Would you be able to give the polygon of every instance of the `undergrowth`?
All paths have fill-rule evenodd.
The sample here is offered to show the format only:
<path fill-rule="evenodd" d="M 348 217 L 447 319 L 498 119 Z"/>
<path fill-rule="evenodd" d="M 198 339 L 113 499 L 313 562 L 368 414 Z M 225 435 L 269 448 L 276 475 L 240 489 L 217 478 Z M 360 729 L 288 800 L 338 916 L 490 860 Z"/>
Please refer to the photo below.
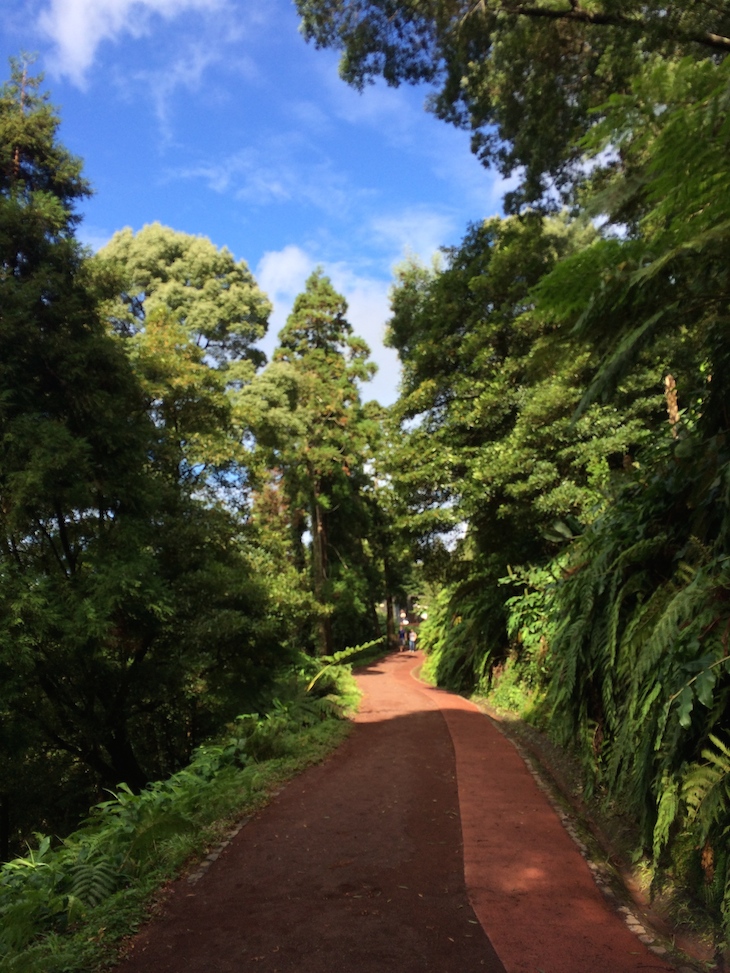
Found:
<path fill-rule="evenodd" d="M 62 840 L 39 834 L 26 855 L 0 866 L 0 970 L 4 973 L 84 973 L 105 967 L 118 956 L 121 941 L 141 923 L 151 897 L 160 886 L 199 859 L 229 831 L 233 823 L 263 805 L 272 790 L 334 749 L 350 731 L 345 717 L 355 710 L 360 696 L 351 674 L 351 663 L 362 663 L 383 653 L 383 641 L 377 640 L 320 660 L 302 658 L 299 667 L 286 673 L 279 682 L 279 694 L 266 714 L 242 714 L 220 740 L 197 748 L 190 765 L 166 780 L 153 782 L 138 794 L 123 784 L 93 808 L 84 825 Z"/>

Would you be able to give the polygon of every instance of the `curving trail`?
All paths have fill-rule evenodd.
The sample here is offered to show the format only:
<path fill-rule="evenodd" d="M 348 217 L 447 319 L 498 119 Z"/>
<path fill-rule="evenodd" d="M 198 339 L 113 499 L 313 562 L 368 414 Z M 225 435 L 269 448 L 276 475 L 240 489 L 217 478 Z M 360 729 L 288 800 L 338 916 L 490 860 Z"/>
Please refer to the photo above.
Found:
<path fill-rule="evenodd" d="M 670 973 L 672 968 L 644 947 L 603 899 L 586 864 L 514 748 L 472 704 L 457 696 L 423 686 L 413 675 L 421 654 L 392 655 L 357 675 L 365 695 L 352 735 L 331 758 L 292 781 L 238 836 L 194 886 L 180 880 L 172 886 L 161 916 L 140 931 L 116 973 L 226 973 L 252 970 L 258 973 L 514 973 Z"/>

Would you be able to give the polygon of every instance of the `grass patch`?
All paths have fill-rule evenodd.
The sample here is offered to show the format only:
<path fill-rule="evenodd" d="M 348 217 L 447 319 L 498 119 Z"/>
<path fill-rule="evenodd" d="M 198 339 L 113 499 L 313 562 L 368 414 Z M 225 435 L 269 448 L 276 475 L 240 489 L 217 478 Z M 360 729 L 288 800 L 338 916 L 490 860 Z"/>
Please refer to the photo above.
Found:
<path fill-rule="evenodd" d="M 489 705 L 498 712 L 510 715 L 528 722 L 534 717 L 536 707 L 541 697 L 538 689 L 530 685 L 526 681 L 515 656 L 509 656 L 505 662 L 493 667 L 491 674 L 490 687 L 485 697 Z"/>

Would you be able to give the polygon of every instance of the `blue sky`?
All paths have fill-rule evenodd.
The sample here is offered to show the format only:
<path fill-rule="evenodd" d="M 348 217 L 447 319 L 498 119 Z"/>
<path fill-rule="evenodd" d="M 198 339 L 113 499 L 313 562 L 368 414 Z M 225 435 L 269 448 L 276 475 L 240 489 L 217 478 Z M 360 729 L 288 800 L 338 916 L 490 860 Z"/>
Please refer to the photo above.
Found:
<path fill-rule="evenodd" d="M 436 120 L 422 109 L 427 90 L 373 85 L 360 95 L 338 79 L 336 54 L 304 43 L 292 0 L 0 0 L 0 42 L 4 59 L 21 51 L 36 52 L 53 103 L 61 110 L 63 143 L 82 158 L 96 194 L 85 206 L 80 237 L 94 248 L 104 244 L 116 230 L 157 221 L 184 232 L 203 235 L 246 261 L 275 307 L 264 348 L 270 353 L 296 295 L 313 268 L 321 264 L 350 304 L 349 320 L 370 345 L 381 370 L 363 394 L 389 404 L 397 394 L 398 368 L 394 352 L 382 346 L 393 266 L 411 252 L 427 262 L 439 246 L 458 243 L 468 223 L 500 212 L 504 183 L 477 163 L 470 153 L 468 135 Z"/>

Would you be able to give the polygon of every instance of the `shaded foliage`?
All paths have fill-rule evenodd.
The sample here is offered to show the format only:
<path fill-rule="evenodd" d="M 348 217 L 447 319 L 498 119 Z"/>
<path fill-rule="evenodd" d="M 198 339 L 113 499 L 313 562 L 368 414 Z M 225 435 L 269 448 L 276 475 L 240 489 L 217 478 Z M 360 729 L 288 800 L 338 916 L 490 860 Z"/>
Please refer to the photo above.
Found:
<path fill-rule="evenodd" d="M 730 9 L 726 2 L 647 3 L 636 0 L 604 0 L 583 4 L 575 2 L 538 2 L 529 4 L 508 0 L 296 0 L 306 38 L 341 51 L 340 71 L 343 79 L 359 88 L 380 75 L 389 85 L 427 83 L 433 87 L 427 105 L 438 117 L 473 131 L 473 149 L 485 164 L 496 166 L 505 175 L 520 171 L 521 187 L 506 198 L 512 208 L 545 198 L 546 194 L 567 192 L 583 179 L 580 140 L 600 116 L 600 109 L 611 94 L 629 91 L 632 78 L 640 72 L 649 54 L 666 59 L 686 55 L 711 62 L 730 51 Z"/>
<path fill-rule="evenodd" d="M 0 96 L 0 424 L 0 751 L 7 777 L 3 787 L 16 836 L 52 822 L 68 824 L 99 787 L 125 781 L 133 790 L 181 765 L 196 745 L 242 707 L 255 705 L 266 693 L 277 666 L 287 659 L 268 611 L 268 594 L 251 561 L 252 542 L 236 509 L 211 484 L 211 471 L 231 470 L 232 406 L 221 368 L 210 368 L 211 344 L 203 349 L 170 307 L 149 313 L 133 338 L 110 331 L 106 318 L 116 281 L 98 261 L 89 261 L 75 238 L 76 202 L 89 193 L 78 162 L 57 141 L 58 119 L 24 64 L 16 64 Z M 56 775 L 43 798 L 34 801 L 41 757 Z M 254 293 L 257 336 L 268 305 L 247 276 L 245 285 Z M 217 342 L 219 325 L 210 323 Z"/>
<path fill-rule="evenodd" d="M 485 677 L 484 653 L 500 662 L 507 646 L 505 600 L 510 592 L 497 584 L 511 566 L 549 558 L 591 519 L 625 476 L 631 458 L 654 426 L 665 422 L 660 376 L 648 356 L 637 362 L 616 403 L 594 405 L 576 422 L 572 417 L 598 360 L 588 341 L 566 335 L 559 324 L 536 305 L 533 288 L 570 253 L 591 247 L 595 232 L 585 224 L 527 214 L 473 226 L 461 246 L 447 253 L 447 267 L 431 272 L 415 265 L 406 266 L 393 293 L 390 340 L 399 350 L 404 362 L 403 392 L 395 411 L 405 425 L 394 480 L 410 507 L 410 530 L 420 535 L 425 558 L 436 534 L 463 523 L 464 533 L 448 563 L 450 613 L 461 620 L 458 630 L 447 625 L 443 637 L 442 674 L 453 671 L 455 687 L 473 686 Z"/>

